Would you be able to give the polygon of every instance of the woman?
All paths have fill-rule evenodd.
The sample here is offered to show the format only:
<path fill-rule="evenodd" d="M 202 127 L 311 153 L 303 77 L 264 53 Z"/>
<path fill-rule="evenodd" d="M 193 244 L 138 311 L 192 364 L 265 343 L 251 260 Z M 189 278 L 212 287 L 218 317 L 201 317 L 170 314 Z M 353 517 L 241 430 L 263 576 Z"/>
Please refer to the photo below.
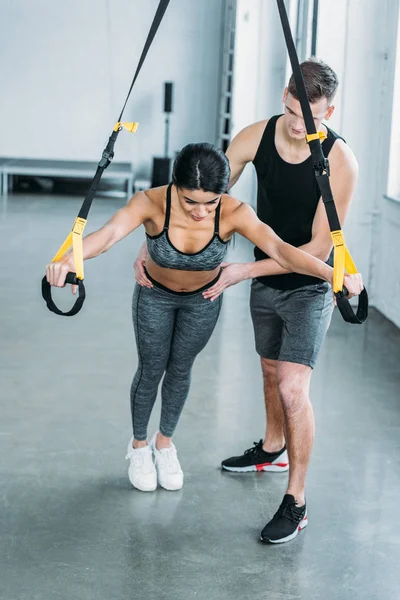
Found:
<path fill-rule="evenodd" d="M 225 194 L 230 176 L 229 162 L 223 152 L 210 144 L 189 144 L 180 152 L 174 163 L 171 185 L 136 193 L 127 205 L 121 209 L 99 230 L 87 236 L 83 242 L 84 259 L 92 258 L 106 251 L 142 224 L 146 230 L 148 253 L 146 264 L 147 285 L 136 285 L 133 297 L 133 318 L 138 356 L 138 368 L 131 385 L 131 404 L 133 431 L 126 458 L 130 460 L 129 475 L 132 485 L 141 491 L 154 491 L 158 483 L 167 490 L 179 490 L 183 484 L 183 475 L 172 438 L 189 391 L 191 371 L 195 358 L 208 342 L 218 319 L 222 300 L 221 295 L 213 302 L 203 297 L 202 292 L 215 284 L 219 277 L 229 241 L 235 232 L 241 234 L 288 270 L 318 277 L 331 283 L 333 272 L 332 268 L 318 259 L 285 243 L 266 225 L 259 220 L 251 207 Z M 75 270 L 72 256 L 70 252 L 59 261 L 47 266 L 47 279 L 51 285 L 63 287 L 67 271 Z M 156 398 L 159 384 L 163 375 L 161 420 L 159 430 L 148 444 L 147 427 Z M 346 277 L 345 284 L 352 295 L 360 293 L 363 287 L 360 275 Z"/>

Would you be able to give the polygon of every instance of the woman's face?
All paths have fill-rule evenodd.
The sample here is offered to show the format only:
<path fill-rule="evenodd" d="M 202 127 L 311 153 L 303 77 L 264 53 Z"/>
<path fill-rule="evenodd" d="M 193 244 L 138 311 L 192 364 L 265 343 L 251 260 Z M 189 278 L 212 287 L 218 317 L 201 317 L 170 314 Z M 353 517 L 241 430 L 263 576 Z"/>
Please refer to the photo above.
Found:
<path fill-rule="evenodd" d="M 215 211 L 221 198 L 221 195 L 214 192 L 206 192 L 202 190 L 192 190 L 184 188 L 178 188 L 178 193 L 179 201 L 182 208 L 187 214 L 191 218 L 195 221 L 198 222 L 205 220 L 209 215 Z"/>

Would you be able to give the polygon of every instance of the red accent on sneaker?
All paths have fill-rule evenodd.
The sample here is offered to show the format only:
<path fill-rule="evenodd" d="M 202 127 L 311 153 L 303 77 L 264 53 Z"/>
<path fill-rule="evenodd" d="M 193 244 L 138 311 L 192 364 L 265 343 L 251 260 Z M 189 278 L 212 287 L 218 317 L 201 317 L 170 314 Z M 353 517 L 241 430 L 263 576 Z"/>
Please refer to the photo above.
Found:
<path fill-rule="evenodd" d="M 288 466 L 288 463 L 276 463 L 266 462 L 268 463 L 264 463 L 255 465 L 257 471 L 262 471 L 264 467 L 269 466 L 276 466 L 280 467 L 285 468 Z"/>
<path fill-rule="evenodd" d="M 300 531 L 302 528 L 302 524 L 308 521 L 308 518 L 307 513 L 304 518 L 302 520 L 298 527 L 298 531 Z"/>

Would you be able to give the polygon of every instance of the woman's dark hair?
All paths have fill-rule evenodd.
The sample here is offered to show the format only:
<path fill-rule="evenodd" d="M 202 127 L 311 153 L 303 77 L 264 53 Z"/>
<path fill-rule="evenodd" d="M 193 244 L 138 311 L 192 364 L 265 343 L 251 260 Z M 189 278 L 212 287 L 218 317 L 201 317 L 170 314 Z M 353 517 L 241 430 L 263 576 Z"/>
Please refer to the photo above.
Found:
<path fill-rule="evenodd" d="M 226 193 L 228 187 L 230 176 L 230 167 L 229 162 L 222 150 L 209 143 L 192 143 L 185 146 L 179 153 L 174 161 L 172 179 L 173 184 L 179 188 L 184 188 L 192 190 L 201 190 L 218 194 Z"/>

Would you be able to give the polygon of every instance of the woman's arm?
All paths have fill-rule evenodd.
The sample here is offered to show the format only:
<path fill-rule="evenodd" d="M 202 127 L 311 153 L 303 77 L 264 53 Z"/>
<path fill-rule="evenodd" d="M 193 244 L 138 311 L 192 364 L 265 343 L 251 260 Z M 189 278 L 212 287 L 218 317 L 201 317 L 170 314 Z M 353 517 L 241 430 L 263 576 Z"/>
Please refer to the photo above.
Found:
<path fill-rule="evenodd" d="M 144 192 L 139 192 L 131 198 L 128 204 L 116 212 L 113 216 L 103 227 L 87 236 L 83 240 L 83 259 L 85 260 L 96 257 L 110 249 L 112 246 L 121 240 L 151 217 L 154 208 L 152 202 Z M 74 264 L 72 250 L 70 250 L 58 261 L 47 266 L 46 271 L 47 280 L 51 285 L 62 288 L 65 284 L 65 278 L 68 271 L 74 271 Z"/>
<path fill-rule="evenodd" d="M 228 287 L 249 278 L 258 277 L 265 274 L 270 275 L 294 272 L 314 276 L 332 283 L 333 269 L 322 261 L 309 253 L 288 244 L 278 237 L 272 229 L 260 221 L 253 210 L 249 205 L 237 203 L 236 207 L 228 217 L 231 221 L 232 233 L 236 231 L 248 239 L 265 252 L 271 258 L 253 263 L 231 264 L 223 263 L 224 271 L 216 284 L 209 288 L 203 293 L 203 297 L 212 301 L 216 299 Z M 351 275 L 345 274 L 344 279 L 344 284 L 349 293 L 349 298 L 360 294 L 364 287 L 361 273 Z M 265 273 L 265 267 L 257 274 L 257 267 L 258 263 L 269 263 L 272 268 Z"/>
<path fill-rule="evenodd" d="M 233 211 L 233 219 L 235 231 L 242 235 L 267 254 L 286 270 L 316 277 L 332 283 L 333 271 L 332 267 L 315 257 L 285 242 L 275 234 L 271 228 L 259 220 L 253 209 L 248 204 L 242 204 Z"/>

